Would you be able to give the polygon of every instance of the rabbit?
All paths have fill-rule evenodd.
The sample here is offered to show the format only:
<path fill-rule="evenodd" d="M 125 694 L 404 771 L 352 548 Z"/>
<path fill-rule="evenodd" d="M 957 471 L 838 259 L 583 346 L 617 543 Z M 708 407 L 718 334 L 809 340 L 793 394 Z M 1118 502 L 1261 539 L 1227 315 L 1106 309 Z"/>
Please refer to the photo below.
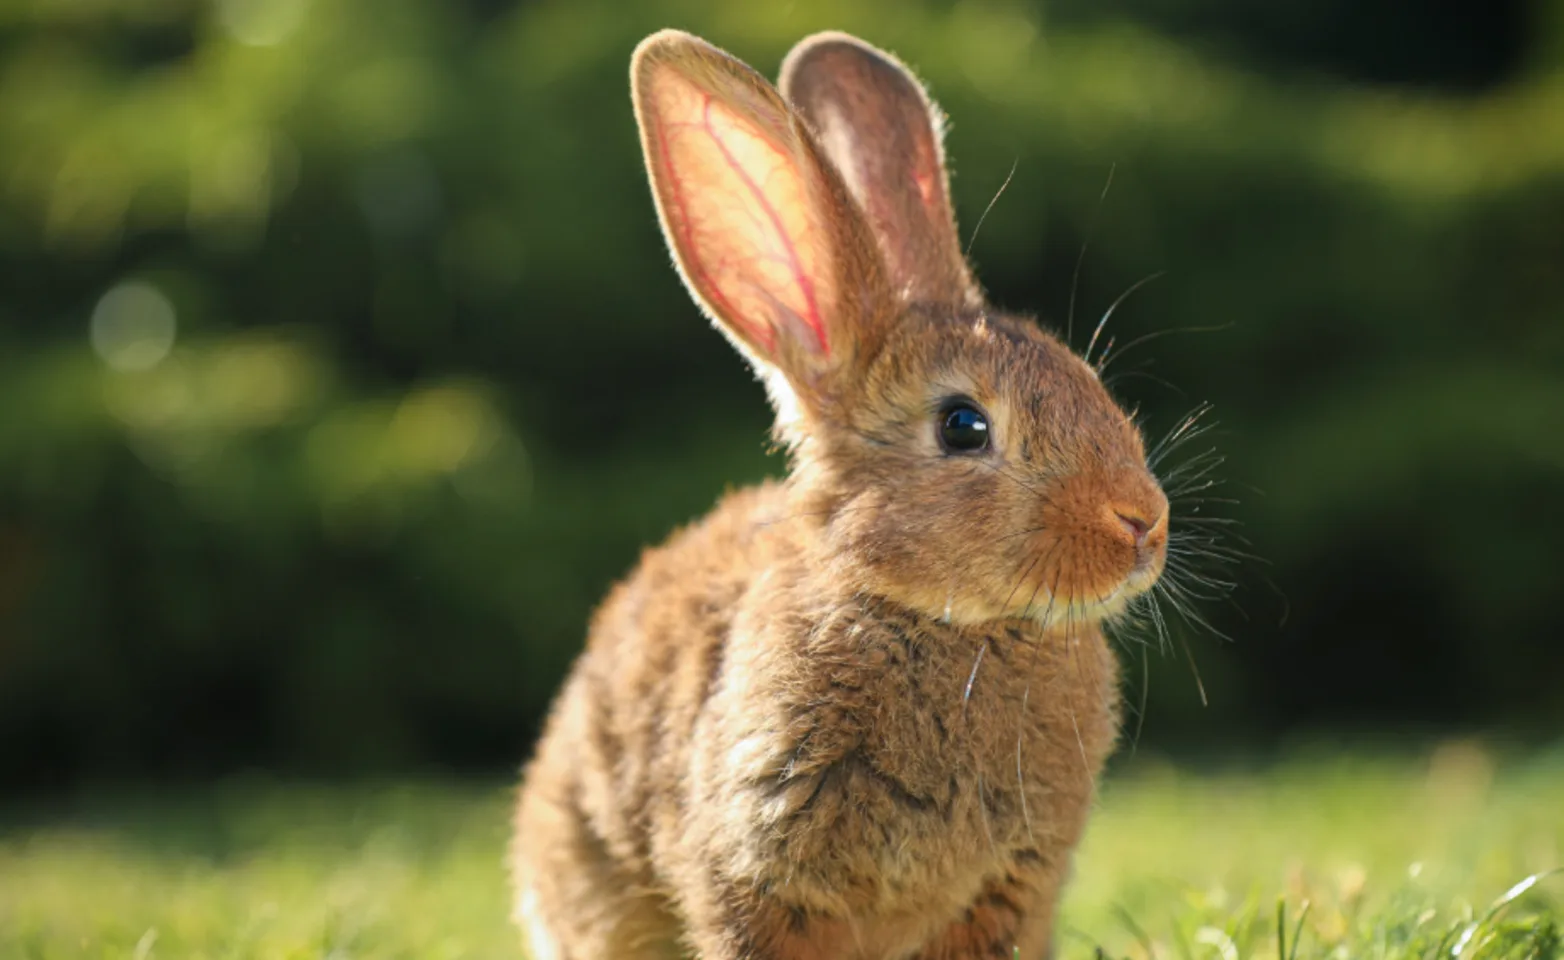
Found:
<path fill-rule="evenodd" d="M 987 306 L 958 242 L 943 155 L 943 118 L 913 75 L 896 58 L 844 33 L 812 35 L 786 56 L 778 88 L 728 54 L 685 32 L 666 30 L 644 39 L 631 59 L 631 91 L 655 207 L 678 271 L 696 303 L 753 368 L 767 390 L 790 465 L 785 479 L 730 493 L 705 517 L 649 551 L 601 605 L 522 779 L 510 853 L 515 915 L 535 960 L 994 958 L 1051 956 L 1055 908 L 1120 724 L 1119 669 L 1101 626 L 1157 581 L 1167 556 L 1168 500 L 1147 466 L 1142 435 L 1084 361 L 1032 321 Z"/>

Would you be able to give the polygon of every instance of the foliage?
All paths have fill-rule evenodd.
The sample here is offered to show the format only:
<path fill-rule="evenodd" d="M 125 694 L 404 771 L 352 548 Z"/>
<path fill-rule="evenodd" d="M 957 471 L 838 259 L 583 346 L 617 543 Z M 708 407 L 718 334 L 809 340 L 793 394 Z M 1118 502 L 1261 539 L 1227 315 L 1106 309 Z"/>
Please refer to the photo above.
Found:
<path fill-rule="evenodd" d="M 39 0 L 0 12 L 0 439 L 0 741 L 9 777 L 225 769 L 254 762 L 310 769 L 514 762 L 581 636 L 589 607 L 641 546 L 704 510 L 723 488 L 772 472 L 761 393 L 696 314 L 667 264 L 645 194 L 625 87 L 626 57 L 639 36 L 671 23 L 698 31 L 769 71 L 798 36 L 826 26 L 856 31 L 915 63 L 953 118 L 956 199 L 968 231 L 1014 167 L 972 246 L 998 303 L 1038 307 L 1081 348 L 1102 310 L 1144 276 L 1166 274 L 1116 311 L 1103 339 L 1170 334 L 1125 351 L 1115 386 L 1160 434 L 1202 397 L 1216 402 L 1238 517 L 1263 564 L 1242 570 L 1244 619 L 1214 603 L 1207 611 L 1238 643 L 1189 637 L 1214 707 L 1200 719 L 1182 660 L 1153 658 L 1149 737 L 1381 719 L 1548 727 L 1561 719 L 1556 492 L 1564 457 L 1564 78 L 1543 55 L 1502 84 L 1462 96 L 1265 69 L 1115 18 L 1047 20 L 1028 4 L 864 1 L 734 5 L 692 0 L 534 2 Z M 1538 4 L 1536 50 L 1564 49 L 1549 27 Z"/>

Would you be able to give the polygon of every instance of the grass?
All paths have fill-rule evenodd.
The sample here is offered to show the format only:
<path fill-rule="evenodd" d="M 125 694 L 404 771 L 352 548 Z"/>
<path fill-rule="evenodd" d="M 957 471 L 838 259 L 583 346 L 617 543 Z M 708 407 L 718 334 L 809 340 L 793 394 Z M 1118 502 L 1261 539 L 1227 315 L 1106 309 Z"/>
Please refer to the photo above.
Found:
<path fill-rule="evenodd" d="M 1477 747 L 1454 743 L 1416 760 L 1306 756 L 1261 771 L 1189 772 L 1142 758 L 1108 782 L 1065 905 L 1059 945 L 1063 956 L 1233 960 L 1237 958 L 1563 958 L 1564 876 L 1529 879 L 1564 864 L 1564 754 L 1499 765 Z M 53 809 L 11 809 L 0 818 L 0 958 L 58 958 L 520 958 L 518 939 L 508 924 L 503 869 L 507 790 L 435 783 L 325 789 L 238 780 L 215 788 L 161 795 L 96 796 Z"/>

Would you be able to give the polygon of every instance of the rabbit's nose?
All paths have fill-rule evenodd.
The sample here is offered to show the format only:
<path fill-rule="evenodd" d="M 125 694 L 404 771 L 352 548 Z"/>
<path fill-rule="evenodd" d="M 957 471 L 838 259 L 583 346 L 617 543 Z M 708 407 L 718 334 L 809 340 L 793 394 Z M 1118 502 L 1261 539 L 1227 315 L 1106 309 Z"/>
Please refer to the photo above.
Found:
<path fill-rule="evenodd" d="M 1116 509 L 1115 514 L 1122 525 L 1131 535 L 1138 546 L 1143 544 L 1151 525 L 1143 518 L 1137 515 L 1124 512 Z"/>
<path fill-rule="evenodd" d="M 1109 511 L 1120 527 L 1128 534 L 1133 545 L 1139 550 L 1145 549 L 1153 535 L 1160 527 L 1164 511 L 1159 509 L 1155 512 L 1136 505 L 1125 503 L 1117 503 L 1109 505 Z"/>

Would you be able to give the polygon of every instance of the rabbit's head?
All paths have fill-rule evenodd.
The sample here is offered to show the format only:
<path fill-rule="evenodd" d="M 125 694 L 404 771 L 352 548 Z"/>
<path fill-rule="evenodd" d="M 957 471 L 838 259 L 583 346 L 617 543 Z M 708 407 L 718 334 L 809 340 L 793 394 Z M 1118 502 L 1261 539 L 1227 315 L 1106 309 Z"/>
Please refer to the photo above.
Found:
<path fill-rule="evenodd" d="M 823 34 L 801 41 L 782 66 L 781 94 L 753 70 L 693 36 L 666 30 L 643 41 L 632 63 L 632 92 L 657 209 L 677 266 L 697 302 L 760 373 L 778 412 L 778 435 L 792 448 L 794 504 L 819 523 L 821 575 L 960 623 L 1025 616 L 1048 623 L 1108 617 L 1154 584 L 1166 560 L 1168 501 L 1146 465 L 1142 437 L 1084 361 L 1029 320 L 1001 315 L 987 306 L 960 252 L 943 160 L 940 116 L 914 77 L 892 57 L 843 34 Z"/>

